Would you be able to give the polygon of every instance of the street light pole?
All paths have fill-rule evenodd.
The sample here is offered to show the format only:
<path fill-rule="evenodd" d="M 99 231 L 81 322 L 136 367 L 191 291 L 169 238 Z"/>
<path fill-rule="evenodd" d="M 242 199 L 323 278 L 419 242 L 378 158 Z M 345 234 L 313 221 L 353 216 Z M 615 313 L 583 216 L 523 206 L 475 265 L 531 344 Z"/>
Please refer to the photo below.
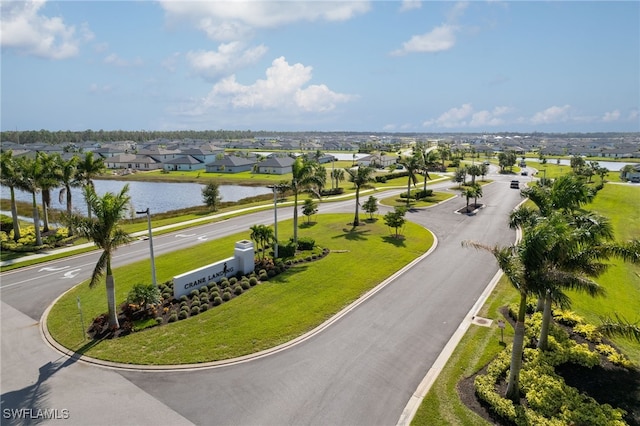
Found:
<path fill-rule="evenodd" d="M 276 185 L 270 185 L 272 186 L 268 186 L 268 187 L 273 189 L 274 193 L 274 227 L 275 233 L 274 231 L 275 236 L 274 249 L 274 258 L 277 259 L 278 257 L 278 233 L 277 206 L 277 194 L 278 186 Z"/>
<path fill-rule="evenodd" d="M 136 211 L 136 214 L 146 214 L 148 222 L 148 228 L 150 248 L 151 268 L 152 278 L 152 282 L 155 287 L 157 287 L 156 275 L 154 257 L 153 245 L 152 234 L 152 229 L 150 215 L 150 209 L 148 208 L 144 211 Z"/>

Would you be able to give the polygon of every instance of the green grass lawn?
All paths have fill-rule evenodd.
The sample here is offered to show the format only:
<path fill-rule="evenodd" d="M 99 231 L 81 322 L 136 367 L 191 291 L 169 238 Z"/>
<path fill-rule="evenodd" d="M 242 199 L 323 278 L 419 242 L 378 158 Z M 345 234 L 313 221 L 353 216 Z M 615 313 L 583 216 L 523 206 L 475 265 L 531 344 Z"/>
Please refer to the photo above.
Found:
<path fill-rule="evenodd" d="M 290 340 L 317 326 L 354 300 L 430 248 L 433 243 L 433 234 L 416 224 L 408 223 L 403 231 L 407 239 L 398 240 L 391 237 L 391 232 L 379 219 L 354 229 L 348 223 L 352 221 L 352 214 L 316 215 L 316 223 L 299 227 L 299 237 L 308 236 L 315 238 L 317 244 L 335 251 L 319 261 L 299 265 L 265 283 L 260 284 L 241 296 L 197 316 L 164 326 L 152 328 L 121 338 L 88 345 L 83 341 L 77 302 L 79 297 L 86 322 L 107 310 L 104 285 L 90 290 L 85 282 L 64 295 L 51 310 L 48 322 L 49 331 L 58 342 L 71 349 L 80 351 L 89 356 L 125 363 L 155 364 L 194 363 L 232 358 L 272 347 Z M 249 230 L 243 233 L 156 258 L 158 281 L 163 282 L 180 273 L 232 255 L 234 242 L 249 237 Z M 149 282 L 150 264 L 146 261 L 113 270 L 116 281 L 117 299 L 120 303 L 134 284 Z M 280 241 L 286 241 L 293 231 L 291 221 L 284 221 L 279 223 Z"/>

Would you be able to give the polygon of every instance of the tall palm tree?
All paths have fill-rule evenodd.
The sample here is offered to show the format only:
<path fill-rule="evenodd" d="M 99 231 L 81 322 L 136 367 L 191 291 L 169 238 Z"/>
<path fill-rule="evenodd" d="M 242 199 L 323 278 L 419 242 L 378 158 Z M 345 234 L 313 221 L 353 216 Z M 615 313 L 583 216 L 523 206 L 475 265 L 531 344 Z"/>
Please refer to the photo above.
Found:
<path fill-rule="evenodd" d="M 94 189 L 93 179 L 103 173 L 107 169 L 102 158 L 94 158 L 93 152 L 87 152 L 83 158 L 81 158 L 77 167 L 77 178 L 85 189 L 85 198 L 88 193 L 86 190 L 87 187 Z M 88 217 L 91 218 L 92 212 L 88 201 L 87 199 Z"/>
<path fill-rule="evenodd" d="M 407 191 L 406 206 L 409 207 L 410 203 L 411 187 L 411 183 L 415 186 L 417 182 L 417 178 L 416 173 L 422 168 L 419 156 L 415 154 L 409 157 L 405 157 L 398 161 L 398 162 L 404 166 L 408 173 Z"/>
<path fill-rule="evenodd" d="M 109 328 L 114 329 L 119 328 L 115 297 L 115 282 L 111 266 L 111 262 L 114 251 L 120 246 L 125 244 L 131 240 L 130 235 L 119 227 L 119 221 L 125 218 L 130 201 L 128 193 L 129 188 L 126 184 L 118 194 L 107 192 L 101 197 L 96 194 L 94 190 L 89 189 L 87 193 L 87 201 L 90 208 L 95 213 L 95 218 L 90 218 L 77 215 L 72 215 L 69 219 L 69 226 L 74 227 L 79 235 L 92 241 L 103 251 L 93 271 L 89 284 L 92 289 L 106 272 L 106 288 L 108 307 L 108 314 Z"/>
<path fill-rule="evenodd" d="M 15 194 L 15 189 L 20 187 L 20 169 L 16 165 L 16 161 L 13 157 L 11 149 L 0 154 L 0 180 L 2 184 L 9 188 L 10 194 L 11 210 L 13 225 L 14 237 L 14 241 L 18 241 L 21 237 Z"/>
<path fill-rule="evenodd" d="M 42 163 L 37 158 L 31 158 L 27 156 L 18 157 L 16 167 L 21 170 L 19 185 L 19 188 L 32 194 L 33 221 L 35 230 L 36 242 L 36 246 L 42 246 L 39 211 L 36 199 L 36 195 L 40 190 L 40 184 L 41 178 L 44 172 L 42 168 Z"/>
<path fill-rule="evenodd" d="M 72 193 L 71 188 L 80 185 L 76 178 L 78 161 L 80 160 L 77 156 L 73 156 L 68 160 L 61 163 L 60 183 L 63 185 L 59 193 L 59 201 L 61 204 L 66 197 L 66 214 L 71 216 L 73 207 L 72 202 Z M 73 236 L 73 230 L 69 227 L 69 236 Z"/>
<path fill-rule="evenodd" d="M 519 400 L 520 393 L 519 386 L 519 376 L 522 365 L 523 346 L 524 342 L 527 299 L 530 294 L 538 294 L 540 291 L 538 287 L 541 281 L 541 275 L 544 271 L 545 254 L 553 244 L 554 236 L 558 234 L 554 223 L 544 221 L 530 228 L 523 236 L 522 240 L 515 245 L 503 247 L 496 246 L 492 247 L 473 241 L 464 241 L 462 245 L 487 251 L 493 254 L 500 268 L 513 286 L 518 291 L 520 298 L 514 335 L 506 397 L 515 401 Z"/>
<path fill-rule="evenodd" d="M 356 195 L 355 212 L 353 224 L 354 227 L 359 226 L 359 197 L 361 188 L 366 188 L 371 187 L 370 183 L 375 182 L 373 175 L 375 171 L 372 167 L 366 167 L 360 166 L 360 167 L 353 169 L 344 168 L 345 172 L 349 175 L 349 181 L 353 183 L 356 189 Z"/>
<path fill-rule="evenodd" d="M 419 151 L 419 152 L 422 169 L 423 174 L 424 178 L 423 183 L 423 191 L 426 191 L 427 187 L 427 179 L 431 179 L 427 170 L 437 164 L 438 158 L 439 156 L 437 150 L 431 150 L 423 149 Z"/>
<path fill-rule="evenodd" d="M 293 191 L 294 197 L 293 225 L 294 227 L 294 243 L 297 247 L 298 238 L 297 234 L 298 226 L 298 195 L 305 190 L 308 190 L 311 185 L 324 185 L 316 171 L 317 163 L 304 160 L 304 159 L 298 156 L 292 165 L 292 179 L 289 188 Z"/>
<path fill-rule="evenodd" d="M 59 154 L 49 155 L 43 152 L 37 154 L 36 160 L 41 162 L 43 172 L 40 178 L 39 185 L 41 189 L 41 195 L 43 218 L 43 232 L 49 232 L 49 222 L 48 213 L 51 203 L 51 190 L 59 186 L 61 177 L 61 167 L 62 159 Z"/>
<path fill-rule="evenodd" d="M 343 169 L 333 169 L 331 172 L 331 177 L 333 178 L 331 179 L 335 181 L 335 188 L 339 187 L 340 182 L 344 181 L 345 177 L 345 174 Z"/>

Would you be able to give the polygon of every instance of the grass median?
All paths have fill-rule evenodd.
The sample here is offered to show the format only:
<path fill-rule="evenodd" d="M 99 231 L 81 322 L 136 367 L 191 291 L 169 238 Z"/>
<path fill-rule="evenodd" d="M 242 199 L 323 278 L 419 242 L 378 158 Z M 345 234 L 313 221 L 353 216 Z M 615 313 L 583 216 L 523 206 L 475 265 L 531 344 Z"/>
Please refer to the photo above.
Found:
<path fill-rule="evenodd" d="M 349 224 L 354 217 L 350 214 L 317 215 L 311 225 L 301 224 L 298 236 L 315 238 L 317 245 L 333 250 L 328 256 L 315 262 L 300 264 L 222 305 L 192 318 L 130 334 L 122 338 L 92 342 L 82 339 L 89 320 L 106 311 L 106 297 L 103 285 L 90 290 L 86 282 L 74 288 L 61 297 L 51 309 L 47 322 L 49 331 L 55 340 L 67 348 L 99 359 L 132 364 L 175 364 L 198 363 L 233 358 L 273 347 L 290 340 L 314 328 L 369 290 L 428 250 L 433 244 L 433 235 L 423 227 L 407 222 L 404 232 L 405 239 L 394 239 L 382 220 L 370 221 L 354 229 Z M 159 282 L 166 281 L 178 274 L 233 255 L 234 242 L 249 237 L 248 231 L 155 258 Z M 146 261 L 114 269 L 118 302 L 122 302 L 133 285 L 149 281 L 150 263 Z M 286 241 L 292 233 L 292 220 L 279 222 L 280 241 Z M 79 299 L 85 324 L 80 324 Z"/>

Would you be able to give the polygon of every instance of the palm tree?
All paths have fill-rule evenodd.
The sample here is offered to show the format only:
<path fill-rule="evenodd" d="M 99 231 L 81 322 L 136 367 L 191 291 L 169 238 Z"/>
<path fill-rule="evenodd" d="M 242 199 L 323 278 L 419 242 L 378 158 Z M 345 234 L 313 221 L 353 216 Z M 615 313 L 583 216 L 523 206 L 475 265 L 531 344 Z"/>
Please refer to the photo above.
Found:
<path fill-rule="evenodd" d="M 519 400 L 520 393 L 519 388 L 519 376 L 522 365 L 522 361 L 527 301 L 528 294 L 539 294 L 538 284 L 542 281 L 540 275 L 544 273 L 545 254 L 549 249 L 557 232 L 553 224 L 548 221 L 544 221 L 528 229 L 521 241 L 514 245 L 503 247 L 496 246 L 492 247 L 473 241 L 464 241 L 462 246 L 467 246 L 488 251 L 493 254 L 500 268 L 520 295 L 519 305 L 514 335 L 506 397 L 515 401 Z"/>
<path fill-rule="evenodd" d="M 79 160 L 77 156 L 73 156 L 68 160 L 61 163 L 60 183 L 63 185 L 59 193 L 59 201 L 61 204 L 66 197 L 66 214 L 71 216 L 73 207 L 72 202 L 72 193 L 71 188 L 80 185 L 76 178 L 77 168 Z M 72 236 L 74 231 L 70 227 L 67 235 Z"/>
<path fill-rule="evenodd" d="M 32 196 L 33 220 L 35 230 L 36 242 L 36 246 L 41 246 L 42 242 L 39 212 L 36 199 L 36 195 L 40 190 L 39 184 L 43 175 L 42 164 L 37 158 L 30 158 L 26 156 L 19 157 L 16 165 L 21 171 L 21 177 L 18 188 L 29 192 Z"/>
<path fill-rule="evenodd" d="M 272 228 L 268 226 L 260 224 L 261 225 L 254 225 L 250 227 L 251 232 L 250 237 L 255 242 L 261 253 L 261 260 L 264 260 L 265 256 L 265 250 L 267 246 L 271 244 L 274 240 L 274 232 Z"/>
<path fill-rule="evenodd" d="M 94 187 L 93 179 L 105 171 L 106 167 L 102 158 L 95 159 L 92 152 L 87 152 L 84 157 L 80 161 L 77 167 L 77 178 L 84 188 L 90 187 L 93 191 Z M 92 212 L 88 201 L 87 199 L 88 217 L 91 218 Z M 85 191 L 85 197 L 90 192 Z"/>
<path fill-rule="evenodd" d="M 416 172 L 421 169 L 421 163 L 419 157 L 415 154 L 409 157 L 402 158 L 399 162 L 401 164 L 405 167 L 408 173 L 407 192 L 406 205 L 408 208 L 410 204 L 411 188 L 411 182 L 414 186 L 417 182 Z"/>
<path fill-rule="evenodd" d="M 12 221 L 13 221 L 14 241 L 18 241 L 21 237 L 15 194 L 15 188 L 19 188 L 21 178 L 19 169 L 16 165 L 16 160 L 13 158 L 11 150 L 1 153 L 0 160 L 0 180 L 2 184 L 9 188 L 10 192 L 11 207 Z"/>
<path fill-rule="evenodd" d="M 308 189 L 311 184 L 323 185 L 324 183 L 316 172 L 317 163 L 306 161 L 302 158 L 298 156 L 292 165 L 292 180 L 289 188 L 294 192 L 294 205 L 293 218 L 294 234 L 293 238 L 295 247 L 297 245 L 298 239 L 297 235 L 298 223 L 298 195 L 303 191 Z"/>
<path fill-rule="evenodd" d="M 48 211 L 51 203 L 51 190 L 55 188 L 59 185 L 61 178 L 61 167 L 62 159 L 59 154 L 49 155 L 43 152 L 37 154 L 36 160 L 42 162 L 42 168 L 43 172 L 40 178 L 40 182 L 43 217 L 43 231 L 48 233 L 49 229 Z"/>
<path fill-rule="evenodd" d="M 366 188 L 371 187 L 370 183 L 375 181 L 373 175 L 375 171 L 372 167 L 365 167 L 361 166 L 355 169 L 344 169 L 349 177 L 349 181 L 353 183 L 356 189 L 356 199 L 355 212 L 353 224 L 354 227 L 359 226 L 359 216 L 358 212 L 359 208 L 359 197 L 361 188 Z"/>
<path fill-rule="evenodd" d="M 343 169 L 333 169 L 331 172 L 332 181 L 333 179 L 335 182 L 335 187 L 338 188 L 340 183 L 340 182 L 344 181 L 345 177 L 345 174 Z"/>
<path fill-rule="evenodd" d="M 107 192 L 100 198 L 92 188 L 87 191 L 87 202 L 89 207 L 95 214 L 95 218 L 90 218 L 77 215 L 72 215 L 69 219 L 69 226 L 74 227 L 79 235 L 92 241 L 103 251 L 93 271 L 89 284 L 92 289 L 106 272 L 106 288 L 108 307 L 108 314 L 109 328 L 114 329 L 119 328 L 115 297 L 115 282 L 111 266 L 111 261 L 114 251 L 120 246 L 125 244 L 131 240 L 130 235 L 119 227 L 119 221 L 125 217 L 131 199 L 127 192 L 129 188 L 126 184 L 118 194 Z"/>

